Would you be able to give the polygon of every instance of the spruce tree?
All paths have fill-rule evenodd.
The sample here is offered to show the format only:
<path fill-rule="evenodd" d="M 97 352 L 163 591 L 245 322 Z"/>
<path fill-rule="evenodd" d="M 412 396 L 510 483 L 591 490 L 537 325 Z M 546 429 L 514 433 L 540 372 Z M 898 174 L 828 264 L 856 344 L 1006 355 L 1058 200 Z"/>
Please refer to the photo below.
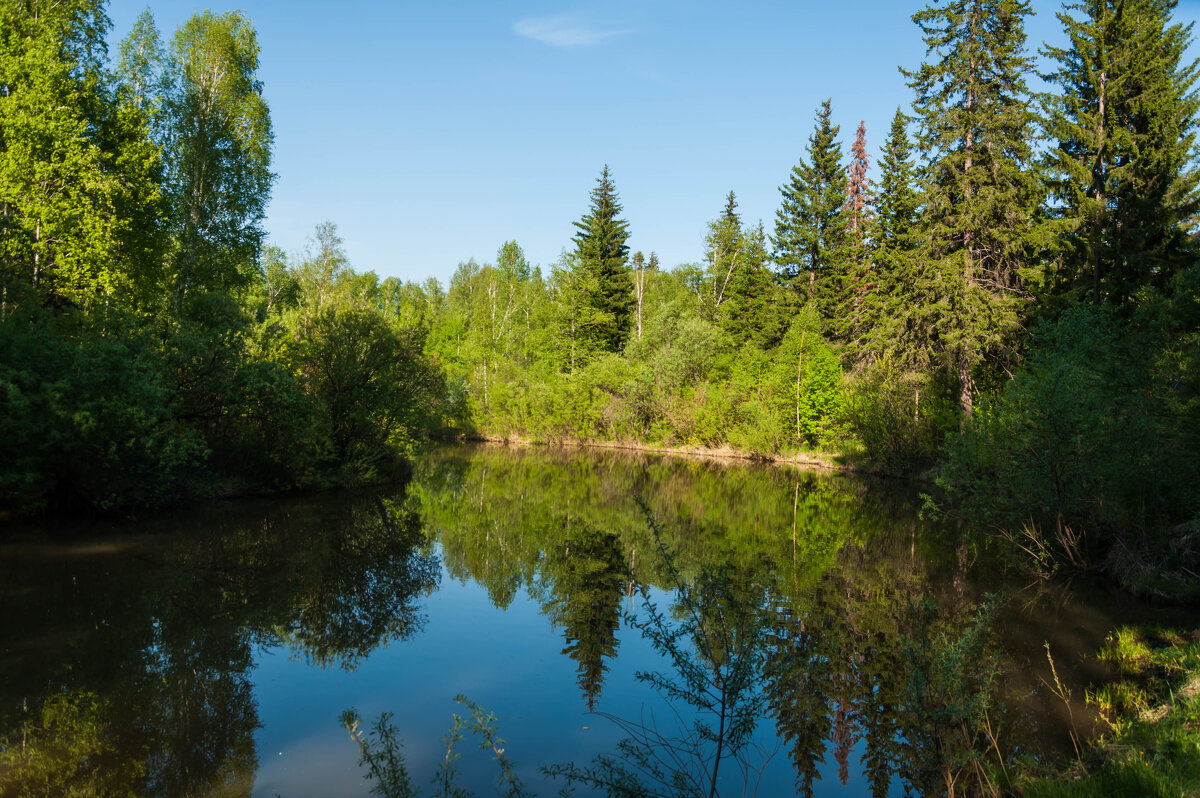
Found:
<path fill-rule="evenodd" d="M 767 264 L 768 258 L 766 235 L 761 222 L 756 227 L 743 229 L 741 236 L 741 265 L 734 273 L 727 289 L 728 296 L 718 320 L 719 325 L 739 345 L 748 343 L 765 350 L 777 345 L 782 338 L 788 324 L 782 305 L 778 300 L 779 288 Z"/>
<path fill-rule="evenodd" d="M 576 268 L 585 274 L 584 284 L 589 286 L 586 302 L 600 321 L 590 328 L 590 336 L 597 348 L 611 352 L 620 351 L 628 338 L 634 318 L 636 302 L 632 277 L 627 261 L 628 255 L 628 223 L 619 217 L 621 207 L 606 164 L 591 194 L 591 209 L 574 225 L 578 230 L 573 239 L 576 245 Z"/>
<path fill-rule="evenodd" d="M 880 156 L 880 177 L 872 228 L 872 260 L 876 279 L 869 294 L 870 312 L 873 324 L 871 350 L 877 355 L 885 356 L 905 370 L 920 371 L 929 366 L 933 308 L 928 305 L 922 288 L 930 282 L 922 272 L 923 262 L 918 256 L 919 195 L 917 189 L 917 173 L 912 148 L 907 133 L 907 118 L 898 107 Z"/>
<path fill-rule="evenodd" d="M 1197 172 L 1191 158 L 1196 136 L 1196 116 L 1200 103 L 1195 91 L 1198 62 L 1182 63 L 1191 40 L 1190 25 L 1170 24 L 1175 0 L 1080 0 L 1057 15 L 1069 39 L 1069 47 L 1047 47 L 1044 53 L 1056 63 L 1056 70 L 1047 78 L 1062 90 L 1046 98 L 1047 133 L 1055 145 L 1047 154 L 1048 178 L 1063 229 L 1064 257 L 1063 289 L 1087 290 L 1096 303 L 1106 298 L 1120 303 L 1148 284 L 1161 287 L 1189 258 L 1186 222 L 1197 211 Z"/>
<path fill-rule="evenodd" d="M 815 302 L 824 320 L 828 323 L 834 316 L 842 293 L 847 264 L 846 174 L 841 164 L 841 148 L 837 138 L 841 128 L 831 124 L 831 100 L 827 99 L 821 104 L 807 149 L 807 158 L 792 169 L 790 181 L 780 189 L 783 199 L 776 216 L 776 230 L 773 238 L 774 258 L 782 276 L 796 291 L 804 302 Z"/>
<path fill-rule="evenodd" d="M 709 231 L 705 240 L 706 248 L 705 259 L 709 270 L 700 296 L 702 316 L 711 320 L 721 318 L 722 307 L 730 298 L 730 286 L 744 265 L 743 251 L 744 245 L 740 218 L 737 212 L 737 204 L 734 192 L 730 190 L 726 200 L 726 204 L 720 217 L 709 224 Z"/>
<path fill-rule="evenodd" d="M 899 287 L 905 276 L 896 272 L 903 269 L 903 261 L 916 249 L 919 199 L 916 185 L 917 173 L 911 144 L 907 132 L 907 117 L 897 108 L 880 157 L 880 171 L 879 186 L 872 227 L 873 256 L 880 284 L 889 289 Z"/>
<path fill-rule="evenodd" d="M 907 76 L 916 94 L 914 102 L 920 145 L 928 160 L 924 199 L 925 260 L 934 266 L 923 288 L 925 304 L 937 310 L 930 341 L 958 381 L 959 400 L 964 419 L 972 413 L 975 378 L 984 361 L 1005 351 L 1019 328 L 1026 298 L 1040 189 L 1031 165 L 1035 117 L 1025 82 L 1032 65 L 1025 51 L 1024 18 L 1031 13 L 1029 0 L 952 0 L 920 10 L 913 18 L 923 34 L 929 60 Z"/>

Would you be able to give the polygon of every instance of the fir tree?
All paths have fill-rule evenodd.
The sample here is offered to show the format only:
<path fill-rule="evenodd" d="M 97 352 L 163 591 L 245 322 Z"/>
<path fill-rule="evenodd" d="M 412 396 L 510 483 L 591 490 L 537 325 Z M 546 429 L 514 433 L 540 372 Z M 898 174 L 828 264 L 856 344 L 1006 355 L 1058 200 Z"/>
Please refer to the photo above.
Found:
<path fill-rule="evenodd" d="M 936 309 L 927 304 L 922 288 L 931 282 L 922 272 L 923 261 L 918 257 L 919 196 L 916 188 L 917 177 L 912 148 L 907 133 L 907 118 L 898 107 L 880 157 L 880 176 L 875 215 L 872 221 L 872 251 L 875 280 L 869 295 L 870 313 L 873 323 L 871 350 L 874 355 L 885 357 L 907 371 L 923 371 L 929 366 L 931 357 L 932 315 Z"/>
<path fill-rule="evenodd" d="M 628 338 L 634 318 L 636 302 L 632 277 L 627 261 L 629 255 L 627 222 L 619 217 L 621 207 L 606 164 L 591 194 L 592 201 L 590 211 L 574 224 L 578 231 L 574 237 L 577 268 L 585 274 L 584 284 L 589 286 L 586 302 L 603 321 L 590 328 L 592 338 L 598 348 L 610 352 L 620 351 Z"/>
<path fill-rule="evenodd" d="M 904 275 L 895 272 L 903 268 L 903 260 L 916 249 L 919 199 L 916 187 L 917 174 L 911 145 L 907 133 L 907 117 L 897 108 L 880 159 L 879 188 L 872 225 L 873 258 L 880 284 L 889 290 L 900 285 Z"/>
<path fill-rule="evenodd" d="M 964 419 L 972 413 L 975 376 L 985 358 L 1004 352 L 1019 328 L 1026 292 L 1039 196 L 1039 185 L 1031 168 L 1034 115 L 1025 84 L 1032 65 L 1025 51 L 1024 18 L 1031 13 L 1029 0 L 953 0 L 921 10 L 912 17 L 923 33 L 929 60 L 915 71 L 905 73 L 917 95 L 913 105 L 918 120 L 919 143 L 929 161 L 924 198 L 925 260 L 934 267 L 922 288 L 925 303 L 937 310 L 929 341 L 958 380 L 959 400 Z"/>
<path fill-rule="evenodd" d="M 831 124 L 831 100 L 825 100 L 817 112 L 815 128 L 809 139 L 807 158 L 792 169 L 790 181 L 780 189 L 783 199 L 776 216 L 776 230 L 773 238 L 774 258 L 783 278 L 798 292 L 804 301 L 815 301 L 826 322 L 833 318 L 843 289 L 847 261 L 846 174 L 841 164 L 841 149 L 837 137 L 841 128 Z"/>
<path fill-rule="evenodd" d="M 700 298 L 702 315 L 714 321 L 722 315 L 722 307 L 730 298 L 730 286 L 744 265 L 743 251 L 744 247 L 740 218 L 737 213 L 737 204 L 734 192 L 730 191 L 721 217 L 709 224 L 709 232 L 705 239 L 706 247 L 705 257 L 708 267 L 708 273 L 705 280 L 706 285 Z"/>
<path fill-rule="evenodd" d="M 753 228 L 743 228 L 741 235 L 741 266 L 734 272 L 727 290 L 727 299 L 718 320 L 719 325 L 738 345 L 751 344 L 764 351 L 779 343 L 788 323 L 784 316 L 784 309 L 777 296 L 779 292 L 775 278 L 767 264 L 768 259 L 766 235 L 761 222 Z"/>
<path fill-rule="evenodd" d="M 1058 15 L 1071 44 L 1066 48 L 1048 47 L 1045 52 L 1058 66 L 1048 79 L 1061 87 L 1062 93 L 1046 97 L 1047 132 L 1056 145 L 1046 156 L 1050 185 L 1064 230 L 1064 288 L 1087 286 L 1095 303 L 1106 297 L 1121 303 L 1146 285 L 1161 286 L 1188 258 L 1188 238 L 1184 225 L 1197 209 L 1197 173 L 1190 157 L 1195 143 L 1197 111 L 1200 105 L 1194 88 L 1198 62 L 1181 63 L 1191 40 L 1190 26 L 1169 23 L 1175 0 L 1081 0 Z"/>

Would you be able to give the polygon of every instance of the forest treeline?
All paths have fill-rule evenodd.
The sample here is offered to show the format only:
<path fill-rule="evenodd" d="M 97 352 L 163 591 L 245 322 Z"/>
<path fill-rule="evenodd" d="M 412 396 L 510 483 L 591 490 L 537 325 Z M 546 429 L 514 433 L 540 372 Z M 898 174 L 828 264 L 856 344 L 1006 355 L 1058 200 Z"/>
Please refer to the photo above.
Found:
<path fill-rule="evenodd" d="M 846 146 L 829 99 L 819 106 L 804 152 L 781 186 L 781 203 L 771 226 L 741 218 L 734 192 L 715 200 L 701 262 L 667 269 L 653 253 L 632 252 L 614 177 L 605 166 L 561 259 L 544 269 L 530 265 L 516 241 L 503 243 L 493 263 L 464 262 L 447 285 L 404 282 L 352 269 L 333 223 L 319 225 L 306 251 L 288 254 L 265 244 L 262 221 L 272 182 L 270 116 L 257 72 L 258 46 L 252 23 L 239 13 L 199 13 L 165 39 L 145 12 L 113 55 L 105 45 L 109 24 L 100 0 L 27 1 L 0 6 L 0 448 L 0 502 L 11 509 L 152 504 L 187 496 L 361 482 L 393 474 L 422 439 L 437 435 L 721 446 L 772 455 L 818 446 L 895 473 L 936 468 L 950 506 L 989 514 L 1046 567 L 1121 565 L 1148 591 L 1194 572 L 1199 550 L 1200 375 L 1196 62 L 1186 61 L 1192 27 L 1174 19 L 1174 0 L 1080 0 L 1059 13 L 1067 44 L 1033 52 L 1024 32 L 1028 0 L 953 0 L 926 5 L 912 17 L 928 49 L 924 62 L 905 71 L 912 103 L 898 109 L 873 164 L 863 123 Z M 1029 88 L 1039 73 L 1050 91 Z"/>

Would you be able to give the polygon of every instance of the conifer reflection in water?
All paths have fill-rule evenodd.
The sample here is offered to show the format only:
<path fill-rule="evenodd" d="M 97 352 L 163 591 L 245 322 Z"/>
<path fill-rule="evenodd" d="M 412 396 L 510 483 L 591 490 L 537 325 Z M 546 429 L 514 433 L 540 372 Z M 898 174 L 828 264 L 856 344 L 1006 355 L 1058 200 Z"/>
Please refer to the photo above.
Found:
<path fill-rule="evenodd" d="M 684 582 L 670 552 L 663 546 L 663 531 L 643 502 L 639 500 L 658 558 L 675 587 L 675 599 L 669 613 L 661 612 L 646 589 L 642 590 L 643 616 L 628 613 L 626 618 L 663 655 L 672 671 L 639 672 L 637 676 L 670 702 L 675 716 L 662 725 L 644 715 L 637 720 L 602 713 L 627 733 L 615 754 L 599 754 L 589 768 L 571 763 L 544 768 L 545 774 L 565 780 L 569 787 L 580 784 L 605 790 L 608 795 L 717 795 L 722 763 L 731 759 L 741 777 L 741 794 L 754 794 L 757 780 L 775 752 L 768 747 L 754 745 L 754 731 L 766 705 L 761 683 L 764 655 L 762 626 L 756 617 L 756 605 L 735 588 L 738 582 L 721 567 L 704 566 L 692 582 Z"/>
<path fill-rule="evenodd" d="M 247 790 L 254 779 L 266 795 L 342 794 L 363 787 L 335 713 L 356 703 L 373 713 L 393 707 L 414 752 L 437 744 L 458 691 L 495 710 L 518 762 L 591 762 L 596 751 L 612 749 L 621 734 L 607 724 L 580 717 L 589 707 L 633 719 L 656 698 L 633 678 L 634 670 L 673 672 L 621 618 L 647 589 L 670 620 L 680 613 L 669 572 L 633 495 L 644 495 L 685 586 L 716 570 L 730 579 L 730 608 L 761 625 L 764 693 L 770 701 L 753 739 L 769 748 L 784 739 L 758 794 L 813 792 L 896 794 L 906 783 L 943 785 L 972 778 L 977 735 L 965 736 L 949 701 L 923 720 L 910 715 L 910 674 L 920 653 L 930 674 L 967 673 L 964 640 L 984 590 L 997 589 L 994 569 L 980 569 L 956 530 L 938 530 L 915 518 L 913 501 L 885 484 L 781 469 L 579 450 L 454 447 L 423 455 L 400 499 L 332 496 L 216 505 L 166 531 L 143 522 L 74 547 L 0 546 L 0 747 L 22 740 L 25 748 L 5 747 L 0 793 L 24 794 L 35 776 L 55 795 L 77 786 L 107 795 Z M 1005 652 L 1003 690 L 1010 711 L 1046 662 L 1043 642 L 1049 639 L 1065 683 L 1085 683 L 1065 669 L 1100 647 L 1116 616 L 1090 599 L 1027 608 L 1025 599 L 1000 608 L 992 637 Z M 297 744 L 326 733 L 325 743 L 304 750 L 312 770 L 346 762 L 345 780 L 316 787 L 295 771 Z M 1045 750 L 1014 710 L 1001 717 L 988 708 L 1003 752 L 1018 740 L 1032 754 Z M 484 763 L 463 769 L 464 786 L 486 793 L 493 773 Z M 1066 732 L 1044 713 L 1034 729 L 1072 749 Z M 437 762 L 413 759 L 418 781 L 424 784 Z M 728 760 L 720 769 L 721 791 L 739 775 Z M 916 754 L 939 747 L 948 770 Z M 449 576 L 431 596 L 439 574 L 435 551 Z M 411 641 L 380 651 L 380 642 L 412 636 Z M 1023 639 L 1033 656 L 1012 652 Z M 321 706 L 331 692 L 347 699 Z M 270 657 L 279 644 L 292 656 Z"/>
<path fill-rule="evenodd" d="M 634 583 L 671 589 L 676 573 L 687 587 L 720 575 L 728 606 L 720 617 L 749 619 L 762 663 L 761 684 L 770 707 L 763 717 L 787 745 L 799 793 L 811 794 L 820 775 L 846 783 L 861 774 L 871 795 L 886 795 L 902 782 L 914 789 L 992 777 L 979 768 L 999 762 L 981 742 L 992 686 L 993 651 L 982 645 L 987 616 L 973 615 L 979 595 L 970 590 L 968 549 L 919 526 L 910 502 L 843 478 L 635 456 L 545 451 L 533 453 L 485 447 L 465 455 L 460 451 L 427 461 L 416 477 L 430 527 L 437 529 L 450 568 L 492 586 L 491 574 L 504 571 L 503 596 L 521 588 L 513 574 L 531 574 L 548 616 L 563 628 L 573 597 L 587 596 L 572 617 L 613 618 L 617 604 L 615 547 L 623 551 Z M 673 551 L 674 569 L 652 555 L 656 541 L 630 495 L 642 488 L 654 515 L 672 520 L 658 528 L 661 540 Z M 664 740 L 660 730 L 623 719 L 622 726 L 641 739 L 640 749 L 697 751 L 696 744 Z M 612 582 L 587 594 L 576 584 L 549 576 L 574 550 L 586 560 L 572 574 Z M 603 685 L 580 680 L 591 709 Z M 451 514 L 450 494 L 471 505 L 472 514 Z M 584 540 L 604 540 L 604 558 L 590 555 Z M 604 641 L 612 622 L 607 619 L 595 626 Z M 602 660 L 611 653 L 600 642 L 594 648 Z M 687 617 L 679 598 L 672 617 Z M 569 643 L 582 635 L 566 631 Z M 602 677 L 604 667 L 588 671 Z"/>

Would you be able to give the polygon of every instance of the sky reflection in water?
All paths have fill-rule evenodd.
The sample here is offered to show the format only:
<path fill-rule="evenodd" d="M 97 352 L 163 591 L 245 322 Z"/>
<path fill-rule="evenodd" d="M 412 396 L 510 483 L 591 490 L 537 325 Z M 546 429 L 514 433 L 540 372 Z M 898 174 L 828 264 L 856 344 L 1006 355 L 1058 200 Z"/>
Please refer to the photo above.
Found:
<path fill-rule="evenodd" d="M 629 595 L 629 573 L 664 610 L 671 606 L 670 578 L 634 496 L 645 497 L 685 580 L 694 580 L 706 564 L 720 564 L 763 614 L 767 663 L 762 682 L 776 711 L 759 723 L 755 741 L 773 753 L 758 794 L 779 795 L 810 783 L 817 795 L 900 794 L 913 754 L 905 749 L 904 681 L 918 631 L 953 634 L 967 622 L 984 590 L 996 588 L 995 569 L 979 569 L 980 554 L 918 521 L 909 495 L 832 475 L 594 452 L 458 447 L 435 451 L 418 462 L 413 482 L 400 495 L 337 496 L 231 503 L 90 532 L 87 542 L 46 543 L 31 535 L 0 548 L 5 617 L 0 627 L 0 795 L 83 787 L 106 794 L 365 795 L 369 789 L 338 715 L 352 705 L 367 719 L 393 711 L 415 781 L 424 788 L 445 752 L 441 741 L 461 692 L 491 711 L 527 786 L 549 795 L 558 789 L 537 774 L 537 765 L 577 761 L 613 750 L 622 733 L 611 721 L 587 710 L 672 725 L 671 711 L 635 673 L 665 668 L 663 659 L 621 616 L 639 603 Z M 1038 683 L 1033 651 L 1046 639 L 1074 662 L 1112 626 L 1109 614 L 1060 597 L 1008 607 L 1000 644 L 1012 650 L 1001 686 L 1012 696 L 1027 695 Z M 496 769 L 470 736 L 460 744 L 462 787 L 492 795 Z M 1048 713 L 1011 711 L 1011 736 L 1035 747 L 1040 735 L 1063 742 L 1051 705 Z M 938 606 L 931 628 L 918 630 L 913 607 L 927 597 Z M 729 794 L 740 794 L 741 779 L 732 764 L 723 765 Z M 728 607 L 727 618 L 747 615 L 746 608 Z"/>

